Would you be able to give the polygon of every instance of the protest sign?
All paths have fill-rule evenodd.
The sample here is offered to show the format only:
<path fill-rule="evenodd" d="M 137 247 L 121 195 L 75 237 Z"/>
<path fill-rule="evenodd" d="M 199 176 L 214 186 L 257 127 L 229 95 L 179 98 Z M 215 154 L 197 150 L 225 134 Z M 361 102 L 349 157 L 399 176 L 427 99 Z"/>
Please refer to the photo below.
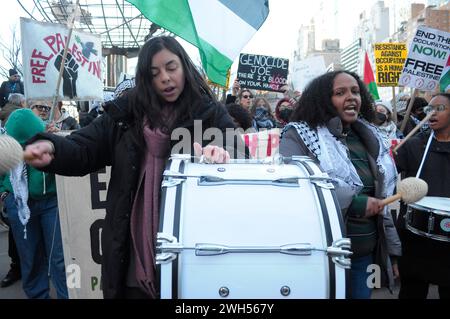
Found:
<path fill-rule="evenodd" d="M 52 99 L 55 93 L 60 68 L 69 30 L 66 25 L 51 23 L 43 23 L 21 17 L 21 35 L 25 96 L 29 99 Z M 63 75 L 58 100 L 101 100 L 103 96 L 103 88 L 101 64 L 102 60 L 101 36 L 74 30 L 68 46 L 68 53 L 64 65 Z"/>
<path fill-rule="evenodd" d="M 263 159 L 268 157 L 272 157 L 278 154 L 279 152 L 280 131 L 277 127 L 276 129 L 266 130 L 262 130 L 256 133 L 248 133 L 243 135 L 243 139 L 247 147 L 248 147 L 251 158 L 256 159 Z"/>
<path fill-rule="evenodd" d="M 57 189 L 61 228 L 69 298 L 74 299 L 96 299 L 103 298 L 101 283 L 101 264 L 102 260 L 101 237 L 105 214 L 107 185 L 110 177 L 110 167 L 82 177 L 68 177 L 56 175 Z"/>
<path fill-rule="evenodd" d="M 450 55 L 450 33 L 443 31 L 427 27 L 422 25 L 417 28 L 415 35 L 411 43 L 408 56 L 405 62 L 401 76 L 400 75 L 399 85 L 406 86 L 426 91 L 433 91 L 437 88 L 449 55 Z"/>
<path fill-rule="evenodd" d="M 325 63 L 323 56 L 316 56 L 298 61 L 294 61 L 293 66 L 293 72 L 291 77 L 295 89 L 300 91 L 304 90 L 311 80 L 327 72 L 326 68 Z"/>
<path fill-rule="evenodd" d="M 376 71 L 376 82 L 378 86 L 387 87 L 393 87 L 397 86 L 400 76 L 402 72 L 404 63 L 407 56 L 407 49 L 405 43 L 375 43 L 374 48 Z"/>
<path fill-rule="evenodd" d="M 241 54 L 239 58 L 239 62 L 237 74 L 237 78 L 241 87 L 244 88 L 280 92 L 282 87 L 286 85 L 288 73 L 289 63 L 288 59 L 266 56 L 250 54 Z"/>

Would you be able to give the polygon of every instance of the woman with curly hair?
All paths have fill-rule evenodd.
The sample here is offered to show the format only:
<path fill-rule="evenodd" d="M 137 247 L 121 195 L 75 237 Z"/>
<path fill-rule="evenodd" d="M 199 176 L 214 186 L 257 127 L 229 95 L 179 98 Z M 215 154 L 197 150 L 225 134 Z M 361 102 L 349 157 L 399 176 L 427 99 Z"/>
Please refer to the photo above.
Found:
<path fill-rule="evenodd" d="M 390 214 L 386 210 L 381 199 L 393 194 L 397 175 L 395 166 L 377 129 L 372 123 L 375 118 L 372 98 L 364 84 L 356 74 L 346 71 L 334 71 L 323 75 L 313 80 L 303 93 L 289 123 L 283 130 L 280 145 L 280 153 L 284 156 L 307 155 L 315 159 L 331 178 L 334 185 L 347 230 L 346 236 L 351 239 L 353 255 L 350 276 L 351 289 L 348 297 L 369 299 L 372 291 L 368 284 L 370 264 L 378 264 L 381 268 L 381 283 L 392 287 L 394 275 L 398 275 L 396 264 L 390 256 L 399 256 L 401 252 L 400 242 Z"/>

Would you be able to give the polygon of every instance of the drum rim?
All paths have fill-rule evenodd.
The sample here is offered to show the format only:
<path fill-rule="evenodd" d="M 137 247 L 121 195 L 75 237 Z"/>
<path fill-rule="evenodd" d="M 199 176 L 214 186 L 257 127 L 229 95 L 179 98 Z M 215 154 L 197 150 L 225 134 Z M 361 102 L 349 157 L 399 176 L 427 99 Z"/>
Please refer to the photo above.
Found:
<path fill-rule="evenodd" d="M 436 209 L 432 209 L 428 207 L 423 206 L 416 204 L 410 204 L 408 205 L 411 210 L 415 210 L 423 212 L 432 213 L 437 215 L 442 216 L 449 218 L 450 218 L 450 211 L 445 211 Z M 410 212 L 413 213 L 413 211 Z M 422 208 L 424 209 L 421 209 Z"/>
<path fill-rule="evenodd" d="M 444 242 L 450 242 L 450 237 L 439 235 L 431 234 L 418 229 L 412 226 L 410 226 L 407 222 L 406 224 L 406 228 L 410 231 L 415 234 L 423 237 L 432 239 Z"/>
<path fill-rule="evenodd" d="M 450 209 L 448 210 L 443 210 L 438 208 L 434 208 L 429 206 L 424 206 L 420 204 L 417 203 L 421 201 L 419 201 L 406 205 L 409 207 L 416 208 L 414 209 L 424 210 L 428 212 L 435 212 L 439 215 L 444 216 L 449 216 L 450 218 Z M 427 196 L 424 198 L 428 198 L 430 200 L 437 199 L 441 199 L 443 198 L 447 200 L 448 199 L 450 199 L 450 198 L 438 196 Z"/>

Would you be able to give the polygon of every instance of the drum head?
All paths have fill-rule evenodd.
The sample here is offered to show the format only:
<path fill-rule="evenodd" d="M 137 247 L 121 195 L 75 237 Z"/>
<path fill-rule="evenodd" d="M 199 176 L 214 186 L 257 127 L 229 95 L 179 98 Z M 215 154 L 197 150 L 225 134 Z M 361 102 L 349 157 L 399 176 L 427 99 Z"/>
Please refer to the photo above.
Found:
<path fill-rule="evenodd" d="M 432 210 L 436 210 L 446 212 L 450 215 L 450 198 L 442 197 L 435 197 L 427 196 L 411 205 L 409 206 L 416 208 L 424 207 Z"/>

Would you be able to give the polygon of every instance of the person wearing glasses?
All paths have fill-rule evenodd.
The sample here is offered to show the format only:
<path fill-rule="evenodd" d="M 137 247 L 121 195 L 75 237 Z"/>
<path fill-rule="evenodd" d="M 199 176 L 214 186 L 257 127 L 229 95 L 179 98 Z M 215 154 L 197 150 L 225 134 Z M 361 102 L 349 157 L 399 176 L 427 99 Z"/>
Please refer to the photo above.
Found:
<path fill-rule="evenodd" d="M 44 121 L 44 122 L 48 120 L 49 118 L 51 108 L 50 103 L 51 102 L 45 101 L 35 101 L 31 104 L 30 108 L 33 112 L 36 115 Z"/>
<path fill-rule="evenodd" d="M 419 177 L 427 182 L 428 186 L 427 196 L 445 197 L 450 199 L 450 93 L 439 93 L 432 98 L 429 104 L 424 109 L 425 113 L 434 112 L 429 121 L 429 126 L 433 132 L 420 132 L 407 141 L 394 155 L 398 171 L 402 173 L 402 177 L 415 177 L 422 161 L 429 138 L 431 141 Z M 441 299 L 450 299 L 450 243 L 420 236 L 413 233 L 405 228 L 405 215 L 407 207 L 403 204 L 400 209 L 400 215 L 398 221 L 399 234 L 402 242 L 403 253 L 399 263 L 401 286 L 399 294 L 400 299 L 412 298 L 417 299 L 427 299 L 429 284 L 439 285 L 438 291 Z"/>
<path fill-rule="evenodd" d="M 240 85 L 238 80 L 236 79 L 233 84 L 232 91 L 232 93 L 227 95 L 226 102 L 226 104 L 230 104 L 237 103 L 241 105 L 243 107 L 250 112 L 251 107 L 253 103 L 253 99 L 254 97 L 252 92 L 248 89 L 247 88 L 241 89 Z"/>
<path fill-rule="evenodd" d="M 17 93 L 24 94 L 24 86 L 20 79 L 21 78 L 16 69 L 10 69 L 9 72 L 9 76 L 8 81 L 3 82 L 0 88 L 0 107 L 3 107 L 8 101 L 9 95 L 12 93 Z"/>
<path fill-rule="evenodd" d="M 238 102 L 241 106 L 250 111 L 253 104 L 253 99 L 254 97 L 251 91 L 250 90 L 245 88 L 240 91 L 238 95 Z"/>

